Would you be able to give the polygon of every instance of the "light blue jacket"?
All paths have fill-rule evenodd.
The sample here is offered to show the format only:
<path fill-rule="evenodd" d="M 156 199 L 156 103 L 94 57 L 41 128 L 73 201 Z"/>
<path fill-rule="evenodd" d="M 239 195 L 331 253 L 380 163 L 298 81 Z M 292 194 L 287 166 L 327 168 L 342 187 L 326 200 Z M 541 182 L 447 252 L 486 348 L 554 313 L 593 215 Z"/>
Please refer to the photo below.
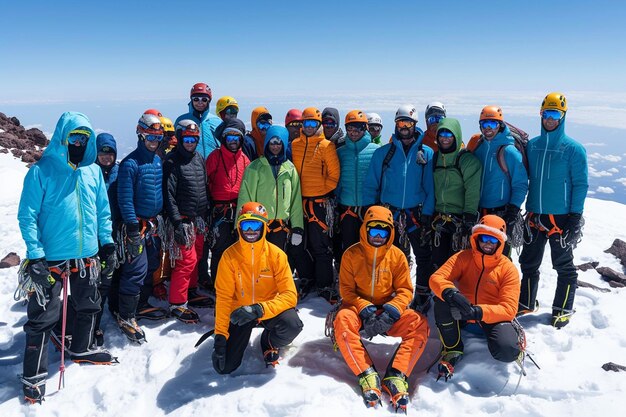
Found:
<path fill-rule="evenodd" d="M 98 239 L 101 245 L 113 243 L 111 217 L 106 185 L 99 166 L 95 164 L 97 152 L 96 137 L 86 116 L 75 112 L 66 112 L 61 116 L 49 145 L 38 162 L 31 167 L 25 178 L 18 211 L 18 220 L 22 236 L 27 248 L 27 259 L 45 258 L 49 260 L 63 260 L 90 257 L 98 253 Z M 67 139 L 69 132 L 81 126 L 89 128 L 91 133 L 82 162 L 75 168 L 69 161 Z"/>
<path fill-rule="evenodd" d="M 548 132 L 544 129 L 542 123 L 541 135 L 532 139 L 527 146 L 527 155 L 529 166 L 529 193 L 526 205 L 526 211 L 542 214 L 557 214 L 582 213 L 588 189 L 588 171 L 586 151 L 582 145 L 568 136 L 564 133 L 565 121 L 565 116 L 553 132 Z"/>
<path fill-rule="evenodd" d="M 511 135 L 507 125 L 504 130 L 496 135 L 491 141 L 483 140 L 481 144 L 473 153 L 480 161 L 483 168 L 481 178 L 481 193 L 479 207 L 484 208 L 496 208 L 511 204 L 521 207 L 528 190 L 528 176 L 522 160 L 522 156 L 519 150 L 514 146 L 515 140 Z M 497 152 L 503 146 L 504 158 L 509 175 L 501 169 L 497 159 Z"/>
<path fill-rule="evenodd" d="M 188 102 L 189 112 L 178 117 L 175 122 L 175 127 L 179 121 L 187 119 L 195 121 L 199 126 L 201 135 L 196 150 L 203 158 L 205 160 L 212 151 L 220 147 L 219 138 L 215 138 L 215 130 L 223 121 L 217 116 L 209 112 L 208 107 L 205 112 L 201 114 L 194 109 L 192 101 Z"/>
<path fill-rule="evenodd" d="M 363 206 L 363 199 L 362 186 L 368 171 L 370 163 L 375 151 L 380 147 L 376 144 L 371 142 L 371 135 L 367 131 L 364 136 L 355 143 L 347 136 L 343 146 L 337 148 L 337 154 L 340 164 L 340 178 L 335 193 L 338 198 L 339 204 L 346 206 Z"/>
<path fill-rule="evenodd" d="M 413 143 L 406 157 L 401 142 L 392 134 L 392 142 L 381 147 L 376 150 L 371 160 L 367 176 L 363 184 L 363 205 L 369 205 L 378 203 L 387 204 L 402 209 L 407 209 L 422 205 L 422 213 L 426 215 L 432 215 L 434 211 L 435 199 L 433 172 L 433 161 L 434 151 L 429 147 L 422 144 L 423 133 L 420 132 L 419 138 Z M 381 174 L 383 170 L 383 162 L 391 146 L 397 147 L 388 166 L 384 171 L 381 182 Z M 425 160 L 425 165 L 418 163 L 418 156 L 420 149 Z M 380 201 L 376 200 L 380 191 Z"/>

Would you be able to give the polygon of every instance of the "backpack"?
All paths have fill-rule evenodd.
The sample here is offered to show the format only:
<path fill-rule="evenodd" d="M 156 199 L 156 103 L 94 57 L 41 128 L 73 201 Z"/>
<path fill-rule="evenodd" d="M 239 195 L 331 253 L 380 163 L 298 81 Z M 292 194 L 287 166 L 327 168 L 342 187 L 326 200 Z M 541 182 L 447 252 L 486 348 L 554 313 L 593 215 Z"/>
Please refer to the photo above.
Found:
<path fill-rule="evenodd" d="M 505 121 L 505 123 L 509 128 L 511 135 L 514 139 L 514 146 L 522 154 L 522 162 L 528 174 L 528 161 L 526 151 L 529 135 L 525 132 Z M 496 155 L 498 163 L 502 171 L 510 178 L 510 174 L 504 157 L 504 147 L 509 145 L 501 145 L 497 151 Z M 469 152 L 475 151 L 484 141 L 482 134 L 476 134 L 471 137 L 466 148 Z"/>

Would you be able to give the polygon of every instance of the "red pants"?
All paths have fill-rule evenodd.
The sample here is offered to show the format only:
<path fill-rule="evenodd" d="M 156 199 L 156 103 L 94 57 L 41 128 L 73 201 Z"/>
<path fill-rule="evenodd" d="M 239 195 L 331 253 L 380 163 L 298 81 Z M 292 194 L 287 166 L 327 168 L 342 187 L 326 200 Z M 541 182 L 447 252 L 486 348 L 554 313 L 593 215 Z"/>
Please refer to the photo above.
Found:
<path fill-rule="evenodd" d="M 427 342 L 429 334 L 429 328 L 427 318 L 413 310 L 407 309 L 402 314 L 400 318 L 386 334 L 390 336 L 403 338 L 393 359 L 392 367 L 408 376 L 422 354 Z M 362 323 L 360 318 L 353 308 L 341 308 L 334 321 L 335 335 L 339 349 L 347 364 L 355 375 L 359 375 L 373 364 L 363 344 L 359 333 Z"/>
<path fill-rule="evenodd" d="M 203 236 L 196 236 L 195 243 L 191 248 L 187 248 L 179 244 L 182 258 L 177 260 L 171 274 L 171 281 L 169 295 L 169 300 L 170 304 L 184 304 L 188 298 L 188 289 L 197 287 L 198 279 L 198 263 L 203 254 L 204 240 Z"/>

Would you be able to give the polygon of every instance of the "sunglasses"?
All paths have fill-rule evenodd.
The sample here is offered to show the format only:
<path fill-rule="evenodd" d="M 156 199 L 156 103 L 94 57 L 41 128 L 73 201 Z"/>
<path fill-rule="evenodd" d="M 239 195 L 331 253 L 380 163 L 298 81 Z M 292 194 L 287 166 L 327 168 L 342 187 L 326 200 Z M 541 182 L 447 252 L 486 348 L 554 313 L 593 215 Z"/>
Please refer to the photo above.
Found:
<path fill-rule="evenodd" d="M 183 136 L 183 143 L 186 144 L 190 144 L 197 143 L 199 138 L 196 136 Z"/>
<path fill-rule="evenodd" d="M 195 102 L 201 102 L 205 103 L 210 101 L 208 97 L 192 97 L 192 100 Z"/>
<path fill-rule="evenodd" d="M 542 118 L 545 120 L 551 119 L 556 120 L 561 120 L 565 113 L 559 110 L 553 110 L 549 109 L 547 110 L 543 110 L 542 113 Z"/>
<path fill-rule="evenodd" d="M 390 230 L 387 228 L 369 228 L 367 232 L 369 236 L 373 238 L 377 238 L 377 237 L 385 239 L 386 238 L 390 235 Z"/>
<path fill-rule="evenodd" d="M 234 107 L 229 107 L 224 110 L 225 114 L 232 115 L 237 115 L 238 113 L 238 109 Z"/>
<path fill-rule="evenodd" d="M 260 231 L 263 226 L 263 222 L 262 222 L 258 220 L 244 220 L 240 222 L 240 227 L 242 231 L 251 231 L 255 232 Z"/>
<path fill-rule="evenodd" d="M 149 142 L 159 142 L 163 140 L 163 135 L 145 134 L 142 135 L 142 136 L 144 140 L 148 141 Z"/>
<path fill-rule="evenodd" d="M 446 118 L 442 115 L 432 115 L 434 116 L 429 116 L 427 119 L 427 123 L 430 124 L 434 124 L 438 123 L 444 118 Z"/>
<path fill-rule="evenodd" d="M 439 138 L 440 137 L 447 138 L 452 138 L 453 136 L 452 132 L 444 130 L 443 130 L 438 133 Z"/>
<path fill-rule="evenodd" d="M 241 135 L 233 134 L 229 134 L 225 136 L 226 142 L 233 142 L 241 140 L 242 136 Z"/>
<path fill-rule="evenodd" d="M 396 128 L 401 129 L 410 129 L 414 127 L 415 126 L 415 122 L 411 120 L 399 120 L 395 122 L 396 126 Z"/>
<path fill-rule="evenodd" d="M 277 138 L 272 138 L 268 143 L 270 144 L 268 145 L 273 145 L 277 146 L 278 145 L 282 145 L 282 143 L 281 139 Z"/>
<path fill-rule="evenodd" d="M 302 122 L 298 121 L 293 121 L 295 122 L 290 122 L 290 123 L 286 125 L 286 127 L 299 128 L 303 127 L 302 126 Z"/>
<path fill-rule="evenodd" d="M 319 122 L 315 120 L 304 120 L 302 123 L 302 127 L 305 128 L 315 128 L 319 127 Z"/>
<path fill-rule="evenodd" d="M 489 129 L 494 130 L 499 127 L 499 122 L 494 120 L 481 120 L 479 123 L 480 128 L 483 129 Z"/>
<path fill-rule="evenodd" d="M 266 130 L 273 125 L 272 124 L 272 123 L 268 121 L 258 121 L 256 124 L 259 130 Z"/>
<path fill-rule="evenodd" d="M 339 125 L 336 122 L 332 121 L 323 121 L 322 124 L 324 127 L 329 128 L 335 128 Z"/>
<path fill-rule="evenodd" d="M 382 126 L 376 125 L 369 125 L 369 130 L 371 130 L 380 131 L 382 128 Z"/>
<path fill-rule="evenodd" d="M 352 133 L 357 133 L 362 132 L 365 130 L 355 126 L 347 125 L 346 127 L 346 131 Z"/>
<path fill-rule="evenodd" d="M 483 235 L 479 235 L 478 238 L 479 242 L 484 243 L 497 244 L 499 241 L 496 237 L 488 235 L 482 234 Z"/>

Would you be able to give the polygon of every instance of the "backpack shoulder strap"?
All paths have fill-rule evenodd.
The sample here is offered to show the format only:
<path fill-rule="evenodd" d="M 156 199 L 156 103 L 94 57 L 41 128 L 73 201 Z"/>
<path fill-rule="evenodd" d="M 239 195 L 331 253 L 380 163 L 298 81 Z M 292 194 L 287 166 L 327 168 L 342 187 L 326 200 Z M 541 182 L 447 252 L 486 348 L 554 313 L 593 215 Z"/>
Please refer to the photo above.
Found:
<path fill-rule="evenodd" d="M 390 162 L 394 155 L 396 150 L 396 147 L 394 143 L 390 143 L 390 148 L 387 152 L 384 158 L 382 163 L 381 172 L 379 180 L 379 187 L 377 195 L 377 203 L 380 203 L 380 199 L 382 190 L 382 184 L 385 171 L 389 166 Z"/>
<path fill-rule="evenodd" d="M 501 145 L 498 149 L 496 153 L 496 157 L 498 164 L 500 168 L 504 173 L 510 181 L 510 175 L 507 164 L 506 165 L 505 154 L 505 150 L 506 146 L 514 146 L 512 145 Z"/>

